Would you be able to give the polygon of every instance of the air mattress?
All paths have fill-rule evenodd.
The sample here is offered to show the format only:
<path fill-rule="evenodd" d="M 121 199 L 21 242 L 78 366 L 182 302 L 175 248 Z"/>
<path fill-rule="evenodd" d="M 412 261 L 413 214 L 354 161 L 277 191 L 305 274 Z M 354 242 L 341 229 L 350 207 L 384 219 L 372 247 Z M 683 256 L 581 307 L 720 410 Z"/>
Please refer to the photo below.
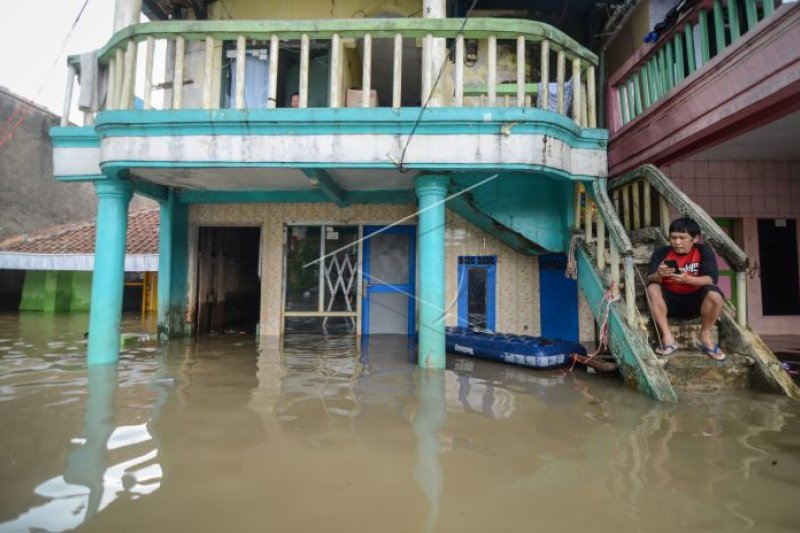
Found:
<path fill-rule="evenodd" d="M 575 342 L 522 335 L 489 332 L 461 327 L 446 327 L 446 348 L 448 352 L 476 357 L 493 361 L 509 363 L 534 368 L 551 368 L 565 365 L 571 363 L 570 354 L 575 353 L 586 356 L 586 349 L 580 344 Z"/>

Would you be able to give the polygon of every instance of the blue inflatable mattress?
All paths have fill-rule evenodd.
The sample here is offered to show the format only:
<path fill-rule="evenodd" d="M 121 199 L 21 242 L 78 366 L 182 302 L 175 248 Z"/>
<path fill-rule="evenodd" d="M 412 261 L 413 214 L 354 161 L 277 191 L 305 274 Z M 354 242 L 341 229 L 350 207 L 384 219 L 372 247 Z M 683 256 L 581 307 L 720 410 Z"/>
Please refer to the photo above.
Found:
<path fill-rule="evenodd" d="M 576 342 L 521 335 L 490 332 L 461 327 L 446 327 L 446 351 L 457 354 L 471 356 L 493 361 L 509 363 L 534 368 L 549 368 L 561 366 L 571 363 L 570 353 L 576 353 L 586 356 L 586 350 L 582 345 Z"/>

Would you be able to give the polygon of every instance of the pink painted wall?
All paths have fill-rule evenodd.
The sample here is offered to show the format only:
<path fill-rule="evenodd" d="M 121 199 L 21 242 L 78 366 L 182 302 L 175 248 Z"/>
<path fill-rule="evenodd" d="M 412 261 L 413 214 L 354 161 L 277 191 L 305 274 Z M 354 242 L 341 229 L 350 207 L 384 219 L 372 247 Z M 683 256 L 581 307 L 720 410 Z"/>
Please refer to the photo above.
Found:
<path fill-rule="evenodd" d="M 800 217 L 800 162 L 738 161 L 685 161 L 662 167 L 661 169 L 688 195 L 705 209 L 711 216 L 739 218 L 753 217 L 766 218 L 791 218 Z"/>
<path fill-rule="evenodd" d="M 758 260 L 759 252 L 757 218 L 796 218 L 800 227 L 800 162 L 742 161 L 684 161 L 661 168 L 665 173 L 686 193 L 712 216 L 742 219 L 741 234 L 736 236 L 736 240 L 751 259 L 751 264 Z M 764 316 L 762 312 L 762 301 L 759 274 L 756 270 L 753 278 L 747 280 L 748 318 L 752 328 L 761 335 L 794 334 L 800 333 L 800 316 Z M 795 249 L 787 252 L 800 255 L 800 241 Z"/>

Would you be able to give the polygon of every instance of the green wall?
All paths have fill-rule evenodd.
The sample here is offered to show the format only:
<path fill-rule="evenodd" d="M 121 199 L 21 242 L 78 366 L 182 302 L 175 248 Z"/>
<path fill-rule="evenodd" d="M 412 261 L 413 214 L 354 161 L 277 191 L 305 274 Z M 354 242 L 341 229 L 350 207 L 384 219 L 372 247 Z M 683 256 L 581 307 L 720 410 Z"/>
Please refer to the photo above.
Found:
<path fill-rule="evenodd" d="M 89 309 L 91 290 L 92 273 L 81 271 L 31 271 L 26 272 L 19 309 L 25 311 L 85 311 Z"/>

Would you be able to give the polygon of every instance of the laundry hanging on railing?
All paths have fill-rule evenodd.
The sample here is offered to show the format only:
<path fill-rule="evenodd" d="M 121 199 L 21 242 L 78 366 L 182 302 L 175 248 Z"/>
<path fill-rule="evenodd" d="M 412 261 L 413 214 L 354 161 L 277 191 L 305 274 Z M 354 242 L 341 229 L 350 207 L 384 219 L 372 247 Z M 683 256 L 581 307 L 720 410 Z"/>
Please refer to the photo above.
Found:
<path fill-rule="evenodd" d="M 548 101 L 547 109 L 554 111 L 558 111 L 558 83 L 552 82 L 548 84 L 547 96 Z M 573 85 L 572 80 L 564 82 L 563 106 L 562 109 L 566 112 L 571 109 L 572 89 Z M 541 108 L 541 103 L 544 93 L 541 82 L 538 86 L 537 106 Z"/>
<path fill-rule="evenodd" d="M 669 28 L 673 26 L 678 19 L 680 15 L 691 9 L 696 2 L 696 0 L 681 0 L 672 8 L 667 12 L 663 19 L 654 26 L 652 31 L 649 32 L 644 38 L 644 43 L 655 43 Z"/>

